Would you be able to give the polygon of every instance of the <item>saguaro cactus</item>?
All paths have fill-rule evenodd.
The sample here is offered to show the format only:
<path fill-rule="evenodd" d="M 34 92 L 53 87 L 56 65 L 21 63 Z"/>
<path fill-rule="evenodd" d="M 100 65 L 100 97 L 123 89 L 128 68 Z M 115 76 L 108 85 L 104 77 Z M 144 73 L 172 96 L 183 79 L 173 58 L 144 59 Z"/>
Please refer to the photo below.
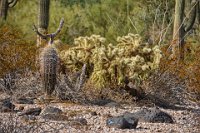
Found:
<path fill-rule="evenodd" d="M 7 0 L 0 0 L 0 16 L 1 20 L 6 20 L 8 12 L 8 9 L 15 6 L 16 5 L 18 0 L 9 0 L 11 1 Z"/>
<path fill-rule="evenodd" d="M 39 9 L 38 20 L 39 29 L 38 29 L 40 33 L 45 34 L 47 34 L 47 31 L 49 23 L 49 14 L 50 0 L 39 0 L 39 7 L 38 11 Z M 41 45 L 42 41 L 42 38 L 39 36 L 38 35 L 37 46 Z"/>
<path fill-rule="evenodd" d="M 39 36 L 43 39 L 50 39 L 48 44 L 42 51 L 40 55 L 40 72 L 42 76 L 42 79 L 44 91 L 46 96 L 50 96 L 55 89 L 56 81 L 56 77 L 58 62 L 58 55 L 55 48 L 53 46 L 55 36 L 60 32 L 64 22 L 63 18 L 60 23 L 60 25 L 58 29 L 55 33 L 53 33 L 45 35 L 40 32 L 36 27 L 37 26 L 34 26 L 34 30 L 38 35 Z"/>
<path fill-rule="evenodd" d="M 197 0 L 191 0 L 186 2 L 189 2 L 186 4 L 185 2 L 187 1 L 184 0 L 176 0 L 175 11 L 174 27 L 173 36 L 173 48 L 172 46 L 173 57 L 177 57 L 178 54 L 178 58 L 182 60 L 184 59 L 184 39 L 187 34 L 192 28 L 194 24 L 196 19 L 200 13 L 198 7 L 200 2 Z M 188 18 L 187 20 L 189 21 L 184 21 L 187 19 L 185 18 L 184 17 L 184 13 L 186 6 L 190 6 L 188 7 L 189 9 Z"/>

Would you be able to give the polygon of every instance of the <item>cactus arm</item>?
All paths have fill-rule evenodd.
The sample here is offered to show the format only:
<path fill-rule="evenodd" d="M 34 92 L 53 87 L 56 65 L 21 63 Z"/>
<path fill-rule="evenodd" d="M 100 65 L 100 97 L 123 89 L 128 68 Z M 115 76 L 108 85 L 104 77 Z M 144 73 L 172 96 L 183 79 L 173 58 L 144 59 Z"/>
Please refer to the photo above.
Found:
<path fill-rule="evenodd" d="M 199 3 L 195 0 L 191 3 L 191 9 L 192 7 L 189 17 L 188 22 L 186 24 L 185 28 L 185 32 L 187 32 L 192 29 L 193 25 L 194 25 L 197 14 L 196 10 L 197 11 L 196 9 L 198 4 Z"/>
<path fill-rule="evenodd" d="M 200 1 L 198 2 L 197 11 L 197 19 L 199 20 L 197 20 L 200 24 Z"/>
<path fill-rule="evenodd" d="M 9 7 L 11 8 L 15 6 L 17 4 L 18 0 L 10 0 L 12 1 L 8 2 Z"/>
<path fill-rule="evenodd" d="M 34 24 L 33 27 L 33 31 L 37 33 L 40 37 L 46 40 L 47 39 L 47 35 L 45 35 L 38 31 L 38 29 Z"/>
<path fill-rule="evenodd" d="M 62 18 L 60 22 L 60 24 L 56 32 L 49 34 L 47 34 L 48 37 L 52 37 L 53 38 L 60 32 L 62 28 L 64 23 L 64 19 Z"/>
<path fill-rule="evenodd" d="M 60 24 L 56 32 L 49 34 L 46 35 L 42 34 L 39 30 L 38 32 L 38 28 L 34 25 L 33 24 L 33 29 L 41 38 L 47 40 L 45 39 L 50 38 L 49 45 L 53 44 L 54 39 L 56 35 L 60 32 L 62 28 L 64 23 L 64 19 L 62 18 L 60 22 Z"/>
<path fill-rule="evenodd" d="M 46 36 L 50 38 L 49 45 L 53 44 L 55 36 L 60 32 L 62 28 L 64 23 L 64 19 L 62 18 L 60 22 L 60 24 L 56 32 L 50 34 L 46 34 L 48 35 Z"/>

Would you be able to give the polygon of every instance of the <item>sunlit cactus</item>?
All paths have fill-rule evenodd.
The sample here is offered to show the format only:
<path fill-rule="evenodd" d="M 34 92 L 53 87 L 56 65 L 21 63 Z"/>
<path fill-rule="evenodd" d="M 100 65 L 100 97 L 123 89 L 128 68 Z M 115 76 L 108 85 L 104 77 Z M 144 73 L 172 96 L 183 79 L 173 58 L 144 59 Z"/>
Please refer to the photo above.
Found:
<path fill-rule="evenodd" d="M 38 31 L 38 30 L 35 25 L 34 28 L 34 30 L 41 38 L 46 39 L 50 38 L 49 42 L 47 46 L 43 48 L 42 52 L 40 54 L 40 73 L 42 77 L 43 88 L 45 95 L 49 97 L 53 92 L 55 89 L 56 81 L 57 77 L 58 63 L 58 56 L 57 51 L 54 45 L 54 39 L 56 35 L 60 32 L 64 22 L 63 18 L 60 23 L 60 25 L 57 31 L 54 33 L 49 34 L 45 35 Z"/>
<path fill-rule="evenodd" d="M 112 85 L 123 85 L 126 78 L 130 81 L 137 83 L 147 78 L 152 71 L 157 68 L 160 62 L 161 52 L 158 46 L 151 45 L 147 43 L 143 43 L 141 38 L 139 35 L 131 34 L 126 35 L 128 36 L 117 37 L 117 44 L 107 44 L 106 39 L 98 35 L 93 35 L 89 37 L 80 37 L 75 39 L 75 46 L 66 50 L 62 51 L 60 54 L 62 59 L 65 63 L 66 67 L 71 70 L 74 71 L 81 68 L 80 66 L 85 63 L 89 66 L 93 66 L 91 70 L 88 70 L 90 75 L 89 82 L 93 84 L 96 88 L 100 88 Z"/>
<path fill-rule="evenodd" d="M 0 0 L 0 19 L 5 20 L 7 19 L 8 9 L 15 6 L 16 5 L 18 0 L 9 0 L 11 1 L 7 0 Z"/>
<path fill-rule="evenodd" d="M 49 12 L 50 0 L 39 0 L 39 28 L 46 29 L 47 30 L 49 23 Z"/>
<path fill-rule="evenodd" d="M 42 50 L 42 51 L 40 55 L 40 71 L 42 78 L 43 88 L 46 95 L 50 96 L 54 90 L 55 89 L 56 81 L 56 77 L 58 61 L 58 56 L 56 51 L 52 46 L 48 46 L 46 47 Z"/>
<path fill-rule="evenodd" d="M 49 23 L 49 14 L 50 4 L 50 0 L 39 0 L 39 6 L 38 21 L 39 29 L 38 29 L 41 33 L 46 34 L 47 34 L 48 27 Z M 37 44 L 38 46 L 42 44 L 42 39 L 39 35 L 38 37 Z"/>

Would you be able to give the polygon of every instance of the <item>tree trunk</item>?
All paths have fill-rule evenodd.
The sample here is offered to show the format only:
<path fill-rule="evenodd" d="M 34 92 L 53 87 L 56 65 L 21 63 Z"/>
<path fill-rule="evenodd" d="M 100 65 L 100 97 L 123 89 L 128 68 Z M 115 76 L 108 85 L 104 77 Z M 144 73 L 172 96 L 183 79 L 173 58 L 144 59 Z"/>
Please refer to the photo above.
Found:
<path fill-rule="evenodd" d="M 184 31 L 183 22 L 184 12 L 185 0 L 176 0 L 175 11 L 174 27 L 173 32 L 173 45 L 172 47 L 173 57 L 178 57 L 179 59 L 183 59 L 184 57 Z"/>
<path fill-rule="evenodd" d="M 48 30 L 49 20 L 49 14 L 50 0 L 39 0 L 39 12 L 38 19 L 39 31 L 43 34 L 45 34 L 43 35 L 47 34 Z M 37 36 L 37 46 L 40 46 L 43 42 L 42 43 L 42 38 L 39 36 Z M 46 43 L 45 41 L 44 43 Z"/>

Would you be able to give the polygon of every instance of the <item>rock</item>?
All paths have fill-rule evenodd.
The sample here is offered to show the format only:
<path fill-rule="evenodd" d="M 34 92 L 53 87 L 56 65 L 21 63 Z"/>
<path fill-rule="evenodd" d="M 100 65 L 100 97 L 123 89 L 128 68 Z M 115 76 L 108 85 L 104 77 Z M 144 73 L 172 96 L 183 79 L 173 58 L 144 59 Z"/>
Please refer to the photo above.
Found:
<path fill-rule="evenodd" d="M 107 119 L 106 124 L 108 127 L 113 127 L 121 129 L 134 129 L 136 128 L 138 123 L 138 119 L 132 116 L 133 115 L 124 114 L 124 115 L 113 117 Z"/>
<path fill-rule="evenodd" d="M 174 120 L 173 122 L 172 116 L 167 113 L 162 111 L 158 108 L 154 107 L 155 108 L 149 108 L 151 109 L 144 108 L 141 110 L 135 113 L 132 113 L 132 115 L 142 121 L 154 123 L 174 123 Z"/>
<path fill-rule="evenodd" d="M 42 110 L 41 114 L 40 114 L 42 118 L 48 120 L 46 119 L 50 120 L 59 121 L 63 121 L 68 120 L 68 117 L 67 116 L 62 114 L 64 112 L 60 109 L 55 107 L 48 106 Z"/>
<path fill-rule="evenodd" d="M 35 116 L 29 115 L 23 115 L 25 116 L 21 116 L 20 119 L 21 121 L 25 123 L 30 123 L 28 124 L 36 122 L 36 120 L 37 120 Z"/>
<path fill-rule="evenodd" d="M 15 105 L 11 103 L 11 100 L 9 99 L 5 99 L 1 101 L 0 104 L 0 112 L 9 112 L 14 111 Z"/>
<path fill-rule="evenodd" d="M 58 108 L 49 106 L 45 108 L 44 108 L 41 113 L 41 115 L 50 114 L 62 114 L 62 110 Z"/>
<path fill-rule="evenodd" d="M 114 102 L 110 102 L 104 105 L 107 107 L 121 107 L 119 103 Z"/>
<path fill-rule="evenodd" d="M 20 98 L 16 100 L 16 103 L 19 104 L 34 104 L 34 100 L 30 98 Z"/>
<path fill-rule="evenodd" d="M 41 115 L 41 119 L 42 118 L 46 120 L 60 121 L 68 121 L 69 120 L 68 116 L 60 114 L 45 114 Z"/>
<path fill-rule="evenodd" d="M 30 108 L 26 110 L 22 111 L 24 112 L 18 113 L 19 116 L 28 115 L 32 115 L 36 116 L 40 114 L 41 112 L 41 108 L 39 107 L 37 108 Z"/>
<path fill-rule="evenodd" d="M 87 125 L 87 120 L 84 118 L 76 118 L 76 120 L 75 118 L 73 122 L 79 125 Z"/>
<path fill-rule="evenodd" d="M 19 111 L 23 111 L 24 110 L 24 106 L 20 106 L 18 107 Z"/>
<path fill-rule="evenodd" d="M 93 116 L 97 116 L 98 115 L 96 111 L 92 111 L 90 114 Z"/>
<path fill-rule="evenodd" d="M 109 99 L 102 99 L 94 101 L 91 103 L 99 106 L 103 106 L 114 101 L 111 100 Z"/>

